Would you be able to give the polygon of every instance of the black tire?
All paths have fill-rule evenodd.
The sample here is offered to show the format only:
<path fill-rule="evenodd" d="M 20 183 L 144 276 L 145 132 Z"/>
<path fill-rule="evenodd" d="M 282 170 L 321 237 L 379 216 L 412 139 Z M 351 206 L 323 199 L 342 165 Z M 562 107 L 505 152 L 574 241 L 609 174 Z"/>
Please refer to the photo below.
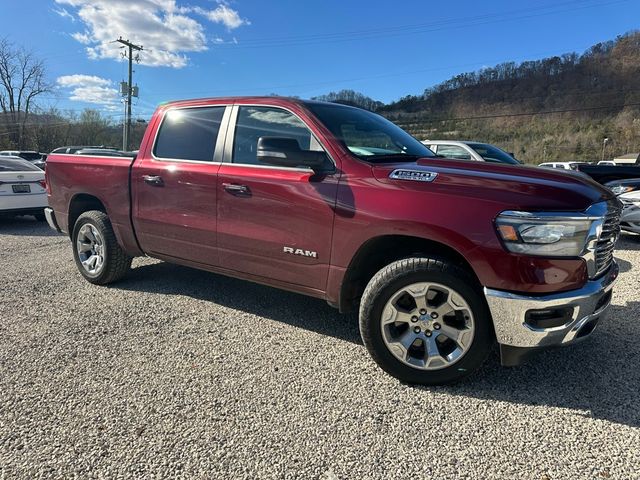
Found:
<path fill-rule="evenodd" d="M 410 384 L 439 385 L 449 384 L 460 380 L 477 370 L 485 361 L 492 350 L 495 339 L 490 313 L 480 287 L 475 279 L 466 271 L 443 259 L 422 257 L 403 259 L 390 264 L 382 269 L 371 279 L 364 292 L 361 300 L 359 318 L 361 336 L 368 351 L 379 366 L 388 373 L 402 381 Z M 381 317 L 385 306 L 393 294 L 404 287 L 419 282 L 432 282 L 454 289 L 464 298 L 473 315 L 475 329 L 472 340 L 465 354 L 450 366 L 435 370 L 420 369 L 405 364 L 390 351 L 383 338 L 381 323 Z"/>
<path fill-rule="evenodd" d="M 115 282 L 126 276 L 130 269 L 132 258 L 123 251 L 118 243 L 110 221 L 106 213 L 99 211 L 87 211 L 79 216 L 74 226 L 72 236 L 72 248 L 75 262 L 81 274 L 91 283 L 99 285 L 103 285 Z M 83 225 L 89 224 L 96 228 L 102 237 L 104 244 L 104 260 L 102 268 L 97 274 L 93 275 L 88 272 L 83 266 L 76 246 L 79 232 Z"/>
<path fill-rule="evenodd" d="M 40 214 L 35 214 L 34 216 L 37 221 L 42 222 L 46 222 L 46 218 L 44 214 L 44 213 Z"/>

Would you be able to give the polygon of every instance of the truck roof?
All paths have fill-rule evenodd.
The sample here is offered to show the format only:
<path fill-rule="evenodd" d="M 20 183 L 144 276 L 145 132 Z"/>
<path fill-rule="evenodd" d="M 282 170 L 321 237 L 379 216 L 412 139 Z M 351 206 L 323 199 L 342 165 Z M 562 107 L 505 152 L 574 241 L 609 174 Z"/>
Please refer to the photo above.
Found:
<path fill-rule="evenodd" d="M 350 106 L 336 103 L 282 96 L 230 96 L 228 97 L 207 97 L 191 99 L 175 100 L 162 103 L 160 107 L 165 107 L 185 106 L 212 103 L 235 103 L 233 102 L 248 103 L 254 102 L 257 103 L 292 103 L 300 105 L 312 104 L 338 105 L 348 107 Z"/>

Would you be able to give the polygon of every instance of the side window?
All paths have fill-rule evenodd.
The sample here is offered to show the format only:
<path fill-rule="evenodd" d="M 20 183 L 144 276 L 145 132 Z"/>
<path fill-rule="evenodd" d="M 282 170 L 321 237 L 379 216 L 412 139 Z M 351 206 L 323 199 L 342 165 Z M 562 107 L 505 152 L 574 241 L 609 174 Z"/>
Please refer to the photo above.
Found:
<path fill-rule="evenodd" d="M 437 154 L 448 158 L 470 160 L 471 158 L 471 154 L 463 148 L 458 146 L 452 145 L 438 145 L 437 150 Z"/>
<path fill-rule="evenodd" d="M 187 108 L 170 110 L 165 115 L 158 133 L 153 152 L 156 157 L 160 158 L 202 161 L 213 161 L 215 148 L 221 121 L 226 107 L 221 105 L 215 107 Z"/>
<path fill-rule="evenodd" d="M 232 163 L 263 165 L 257 160 L 256 151 L 259 137 L 275 137 L 292 138 L 296 140 L 302 150 L 323 151 L 321 147 L 305 124 L 296 116 L 285 110 L 273 107 L 260 107 L 240 106 L 237 118 L 234 139 Z"/>

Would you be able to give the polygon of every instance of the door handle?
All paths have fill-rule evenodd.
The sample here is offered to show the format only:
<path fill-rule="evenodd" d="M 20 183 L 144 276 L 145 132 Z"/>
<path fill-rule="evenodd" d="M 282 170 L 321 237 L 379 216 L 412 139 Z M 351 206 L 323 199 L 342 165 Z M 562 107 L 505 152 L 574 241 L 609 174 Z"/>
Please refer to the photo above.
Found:
<path fill-rule="evenodd" d="M 144 182 L 150 185 L 155 186 L 164 186 L 164 182 L 162 178 L 162 177 L 155 175 L 143 175 L 142 179 L 143 178 Z"/>
<path fill-rule="evenodd" d="M 245 185 L 236 184 L 228 183 L 223 183 L 223 186 L 226 191 L 234 195 L 239 196 L 249 196 L 251 195 L 249 187 Z"/>

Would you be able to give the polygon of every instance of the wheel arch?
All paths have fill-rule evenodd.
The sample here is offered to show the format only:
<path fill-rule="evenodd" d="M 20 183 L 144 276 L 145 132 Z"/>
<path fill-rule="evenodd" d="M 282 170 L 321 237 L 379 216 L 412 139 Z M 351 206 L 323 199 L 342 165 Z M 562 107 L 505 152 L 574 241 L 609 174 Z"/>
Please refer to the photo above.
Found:
<path fill-rule="evenodd" d="M 102 201 L 96 196 L 84 193 L 78 193 L 73 196 L 69 203 L 67 223 L 69 236 L 71 237 L 76 222 L 80 215 L 87 211 L 94 210 L 102 211 L 108 215 L 107 209 Z"/>
<path fill-rule="evenodd" d="M 412 256 L 435 256 L 449 261 L 468 272 L 473 280 L 480 286 L 480 282 L 474 270 L 468 260 L 458 251 L 450 246 L 437 241 L 414 236 L 392 234 L 371 238 L 361 245 L 352 259 L 345 273 L 340 289 L 339 310 L 345 312 L 352 310 L 357 304 L 366 286 L 374 275 L 385 266 L 395 261 Z"/>

